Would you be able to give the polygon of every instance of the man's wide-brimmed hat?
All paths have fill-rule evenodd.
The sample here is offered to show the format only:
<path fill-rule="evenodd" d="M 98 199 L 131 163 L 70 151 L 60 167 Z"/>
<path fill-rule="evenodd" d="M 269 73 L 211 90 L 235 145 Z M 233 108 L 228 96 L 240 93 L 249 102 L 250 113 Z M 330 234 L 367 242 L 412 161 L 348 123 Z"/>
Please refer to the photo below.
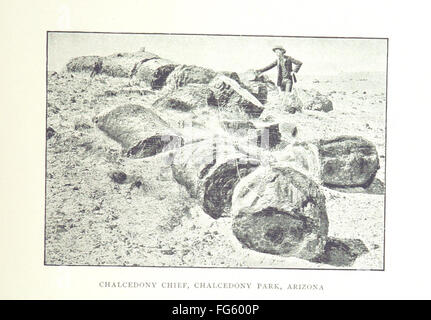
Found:
<path fill-rule="evenodd" d="M 275 53 L 276 50 L 280 50 L 284 53 L 287 51 L 281 46 L 276 46 L 272 49 Z"/>

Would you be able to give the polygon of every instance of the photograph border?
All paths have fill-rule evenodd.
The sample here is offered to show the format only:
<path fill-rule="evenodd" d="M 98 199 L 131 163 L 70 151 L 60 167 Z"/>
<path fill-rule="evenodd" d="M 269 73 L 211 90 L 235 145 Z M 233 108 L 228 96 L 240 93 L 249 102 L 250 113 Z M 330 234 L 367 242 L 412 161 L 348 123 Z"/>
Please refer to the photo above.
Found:
<path fill-rule="evenodd" d="M 125 268 L 160 268 L 167 269 L 171 268 L 176 269 L 238 269 L 267 270 L 297 270 L 320 271 L 386 271 L 386 231 L 387 219 L 386 214 L 387 202 L 387 187 L 386 183 L 387 179 L 387 140 L 388 134 L 387 130 L 388 93 L 389 51 L 389 37 L 361 37 L 353 36 L 349 37 L 343 36 L 303 36 L 281 35 L 264 35 L 242 34 L 179 33 L 145 32 L 113 32 L 91 31 L 74 31 L 48 30 L 46 32 L 45 91 L 45 126 L 43 136 L 46 136 L 46 130 L 48 126 L 48 50 L 48 38 L 50 33 L 98 34 L 138 35 L 156 35 L 179 36 L 204 36 L 237 37 L 285 38 L 329 39 L 352 39 L 375 40 L 386 40 L 386 65 L 385 76 L 386 80 L 385 85 L 385 170 L 384 175 L 385 179 L 384 186 L 384 205 L 383 228 L 383 259 L 382 268 L 364 269 L 340 268 L 323 268 L 273 267 L 229 267 L 207 266 L 170 266 L 148 265 L 137 266 L 133 265 L 103 265 L 69 264 L 48 264 L 46 261 L 46 244 L 47 222 L 47 176 L 47 142 L 45 138 L 45 163 L 44 204 L 43 253 L 43 266 L 50 267 L 84 267 Z"/>

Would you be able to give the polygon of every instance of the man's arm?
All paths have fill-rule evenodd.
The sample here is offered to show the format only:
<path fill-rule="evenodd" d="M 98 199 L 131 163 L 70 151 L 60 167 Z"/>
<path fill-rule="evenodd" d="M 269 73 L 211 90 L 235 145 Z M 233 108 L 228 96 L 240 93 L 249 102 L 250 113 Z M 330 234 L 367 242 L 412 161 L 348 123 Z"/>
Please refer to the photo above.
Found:
<path fill-rule="evenodd" d="M 256 70 L 257 73 L 262 73 L 269 70 L 273 68 L 277 65 L 277 61 L 274 61 L 274 62 L 267 66 L 267 67 L 260 69 Z"/>
<path fill-rule="evenodd" d="M 300 69 L 303 63 L 302 62 L 291 57 L 291 60 L 294 65 L 295 63 L 295 67 L 293 71 L 293 72 L 297 73 Z"/>

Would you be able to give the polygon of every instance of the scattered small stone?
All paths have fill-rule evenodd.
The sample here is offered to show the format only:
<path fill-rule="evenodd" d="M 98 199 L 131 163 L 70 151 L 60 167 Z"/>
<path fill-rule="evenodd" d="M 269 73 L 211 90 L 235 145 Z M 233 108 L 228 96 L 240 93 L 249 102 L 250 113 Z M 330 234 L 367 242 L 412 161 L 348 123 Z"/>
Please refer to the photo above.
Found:
<path fill-rule="evenodd" d="M 161 250 L 161 253 L 165 255 L 173 255 L 175 254 L 175 250 L 173 249 L 168 249 L 164 250 Z"/>
<path fill-rule="evenodd" d="M 59 76 L 57 72 L 53 71 L 54 72 L 48 72 L 48 77 L 55 77 L 57 80 Z"/>
<path fill-rule="evenodd" d="M 56 134 L 56 132 L 52 127 L 48 127 L 46 130 L 46 137 L 47 141 L 49 139 Z"/>
<path fill-rule="evenodd" d="M 122 184 L 126 182 L 127 178 L 127 174 L 122 171 L 115 171 L 110 173 L 110 178 L 116 183 Z"/>
<path fill-rule="evenodd" d="M 108 97 L 116 96 L 117 94 L 116 92 L 111 90 L 108 90 L 104 92 L 104 95 Z"/>
<path fill-rule="evenodd" d="M 140 188 L 142 186 L 142 182 L 139 180 L 138 180 L 134 182 L 132 186 L 133 187 Z"/>

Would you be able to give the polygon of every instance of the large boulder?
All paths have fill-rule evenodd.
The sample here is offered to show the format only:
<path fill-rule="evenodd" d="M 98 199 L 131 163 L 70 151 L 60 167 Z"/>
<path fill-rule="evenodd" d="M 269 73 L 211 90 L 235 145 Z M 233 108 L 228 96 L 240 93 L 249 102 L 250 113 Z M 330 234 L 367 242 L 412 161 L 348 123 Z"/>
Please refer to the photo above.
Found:
<path fill-rule="evenodd" d="M 180 149 L 174 156 L 171 166 L 174 178 L 177 182 L 185 187 L 191 196 L 200 202 L 205 213 L 216 219 L 222 216 L 230 213 L 232 196 L 234 188 L 238 181 L 254 170 L 260 163 L 257 161 L 237 152 L 234 147 L 221 140 L 214 139 L 200 142 L 188 145 Z"/>
<path fill-rule="evenodd" d="M 327 112 L 333 110 L 333 105 L 331 100 L 327 96 L 322 94 L 314 89 L 297 89 L 298 95 L 302 103 L 303 109 L 308 110 L 320 111 Z"/>
<path fill-rule="evenodd" d="M 150 109 L 140 105 L 129 104 L 117 107 L 107 112 L 103 112 L 93 119 L 98 128 L 108 135 L 108 136 L 122 145 L 124 153 L 129 157 L 134 158 L 142 158 L 152 156 L 158 153 L 181 147 L 184 143 L 184 139 L 169 128 L 168 124 Z"/>
<path fill-rule="evenodd" d="M 213 93 L 213 98 L 208 102 L 220 108 L 225 108 L 231 110 L 238 109 L 252 117 L 259 117 L 262 112 L 263 112 L 264 108 L 261 102 L 246 89 L 242 87 L 238 82 L 224 75 L 218 75 L 210 82 L 209 86 Z"/>
<path fill-rule="evenodd" d="M 189 111 L 193 109 L 208 106 L 208 100 L 212 93 L 207 85 L 197 84 L 189 84 L 189 85 L 182 87 L 172 91 L 168 91 L 162 96 L 153 103 L 154 106 L 164 108 L 177 110 L 184 111 Z"/>
<path fill-rule="evenodd" d="M 236 237 L 245 247 L 260 252 L 288 256 L 293 256 L 304 259 L 312 259 L 321 255 L 324 251 L 328 230 L 328 221 L 325 204 L 325 198 L 318 185 L 306 176 L 291 168 L 280 166 L 261 166 L 244 178 L 237 185 L 232 196 L 233 232 Z"/>

